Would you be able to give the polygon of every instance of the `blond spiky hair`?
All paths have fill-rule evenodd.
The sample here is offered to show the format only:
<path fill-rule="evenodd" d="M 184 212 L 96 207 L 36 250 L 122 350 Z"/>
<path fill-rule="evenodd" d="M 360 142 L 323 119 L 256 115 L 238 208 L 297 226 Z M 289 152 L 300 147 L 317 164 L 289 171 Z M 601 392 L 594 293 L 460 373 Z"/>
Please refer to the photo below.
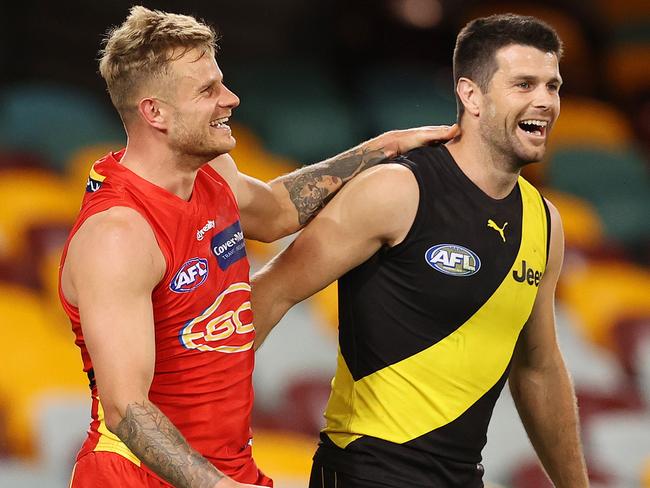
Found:
<path fill-rule="evenodd" d="M 169 72 L 170 62 L 181 57 L 189 50 L 196 49 L 203 55 L 207 53 L 213 56 L 217 48 L 217 37 L 213 28 L 191 16 L 168 13 L 139 6 L 133 6 L 123 24 L 109 30 L 104 40 L 104 47 L 100 53 L 99 71 L 106 82 L 111 100 L 123 119 L 128 112 L 136 108 L 138 102 L 137 98 L 143 88 L 153 81 L 161 81 Z"/>

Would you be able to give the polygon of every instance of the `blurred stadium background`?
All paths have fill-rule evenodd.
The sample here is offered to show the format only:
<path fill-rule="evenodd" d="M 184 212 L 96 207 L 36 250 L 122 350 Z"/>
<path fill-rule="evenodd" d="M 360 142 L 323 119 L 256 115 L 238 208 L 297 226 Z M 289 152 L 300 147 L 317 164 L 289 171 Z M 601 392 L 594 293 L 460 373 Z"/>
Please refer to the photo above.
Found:
<path fill-rule="evenodd" d="M 223 36 L 218 60 L 228 84 L 243 100 L 231 121 L 239 144 L 233 153 L 242 171 L 266 180 L 303 164 L 319 161 L 386 129 L 454 122 L 455 112 L 450 62 L 456 33 L 471 17 L 510 11 L 535 15 L 554 24 L 564 41 L 562 112 L 546 160 L 525 172 L 558 207 L 564 219 L 567 253 L 558 293 L 558 336 L 577 389 L 585 448 L 593 487 L 650 487 L 650 2 L 646 0 L 481 1 L 453 0 L 207 1 L 189 0 L 184 2 L 142 1 L 148 7 L 196 15 L 217 26 Z M 102 33 L 124 19 L 131 2 L 25 1 L 4 5 L 0 23 L 0 310 L 0 487 L 66 487 L 70 469 L 90 418 L 86 380 L 70 328 L 59 306 L 56 285 L 60 250 L 80 203 L 89 166 L 98 157 L 125 144 L 122 129 L 97 72 L 96 59 Z M 282 487 L 305 487 L 336 357 L 336 290 L 332 287 L 293 310 L 259 353 L 256 370 L 255 455 L 260 466 Z M 527 488 L 550 487 L 537 464 L 507 390 L 496 407 L 485 452 L 486 478 L 493 487 Z M 256 268 L 287 242 L 267 246 L 249 241 L 248 252 Z"/>

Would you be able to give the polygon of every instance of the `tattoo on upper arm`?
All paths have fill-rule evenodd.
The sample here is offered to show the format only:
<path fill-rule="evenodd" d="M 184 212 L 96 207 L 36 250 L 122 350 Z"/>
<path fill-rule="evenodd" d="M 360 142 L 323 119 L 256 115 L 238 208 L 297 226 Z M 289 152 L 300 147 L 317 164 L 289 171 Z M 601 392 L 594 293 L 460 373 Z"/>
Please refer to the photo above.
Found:
<path fill-rule="evenodd" d="M 135 455 L 151 469 L 176 487 L 189 488 L 211 488 L 224 476 L 218 470 L 196 451 L 192 449 L 179 431 L 163 413 L 149 401 L 128 405 L 124 417 L 116 429 L 116 433 Z"/>
<path fill-rule="evenodd" d="M 362 171 L 375 165 L 385 160 L 387 156 L 382 149 L 376 150 L 370 150 L 363 148 L 356 148 L 318 164 L 302 168 L 282 178 L 284 184 L 289 193 L 291 200 L 298 211 L 299 222 L 302 226 L 321 209 L 346 182 Z"/>

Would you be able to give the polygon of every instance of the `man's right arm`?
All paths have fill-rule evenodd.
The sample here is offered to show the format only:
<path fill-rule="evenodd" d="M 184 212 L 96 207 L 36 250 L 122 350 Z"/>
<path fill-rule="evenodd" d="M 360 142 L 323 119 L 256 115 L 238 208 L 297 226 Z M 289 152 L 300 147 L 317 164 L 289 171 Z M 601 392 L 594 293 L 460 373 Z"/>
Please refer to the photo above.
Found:
<path fill-rule="evenodd" d="M 176 487 L 216 487 L 239 486 L 234 481 L 226 477 L 190 446 L 170 420 L 147 398 L 153 375 L 155 356 L 154 324 L 151 293 L 164 274 L 165 262 L 151 229 L 144 219 L 132 209 L 117 207 L 89 218 L 71 240 L 62 278 L 62 286 L 67 299 L 79 308 L 84 339 L 93 364 L 98 391 L 104 410 L 107 427 L 120 438 L 133 453 L 151 469 Z"/>
<path fill-rule="evenodd" d="M 384 245 L 392 246 L 400 242 L 408 232 L 415 217 L 419 200 L 419 191 L 416 179 L 410 170 L 400 164 L 386 164 L 367 170 L 347 184 L 317 216 L 301 232 L 291 245 L 272 260 L 252 278 L 252 304 L 256 331 L 255 348 L 259 347 L 271 330 L 292 306 L 317 292 L 369 258 Z"/>

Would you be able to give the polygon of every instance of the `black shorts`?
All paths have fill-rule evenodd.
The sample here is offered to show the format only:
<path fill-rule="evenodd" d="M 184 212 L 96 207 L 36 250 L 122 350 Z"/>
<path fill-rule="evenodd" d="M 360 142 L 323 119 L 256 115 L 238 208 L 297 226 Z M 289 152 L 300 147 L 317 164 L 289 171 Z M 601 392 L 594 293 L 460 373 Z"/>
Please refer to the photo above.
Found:
<path fill-rule="evenodd" d="M 322 465 L 318 461 L 314 461 L 312 468 L 310 477 L 309 488 L 395 488 L 390 485 L 385 484 L 374 481 L 363 479 L 344 473 L 335 471 Z"/>

